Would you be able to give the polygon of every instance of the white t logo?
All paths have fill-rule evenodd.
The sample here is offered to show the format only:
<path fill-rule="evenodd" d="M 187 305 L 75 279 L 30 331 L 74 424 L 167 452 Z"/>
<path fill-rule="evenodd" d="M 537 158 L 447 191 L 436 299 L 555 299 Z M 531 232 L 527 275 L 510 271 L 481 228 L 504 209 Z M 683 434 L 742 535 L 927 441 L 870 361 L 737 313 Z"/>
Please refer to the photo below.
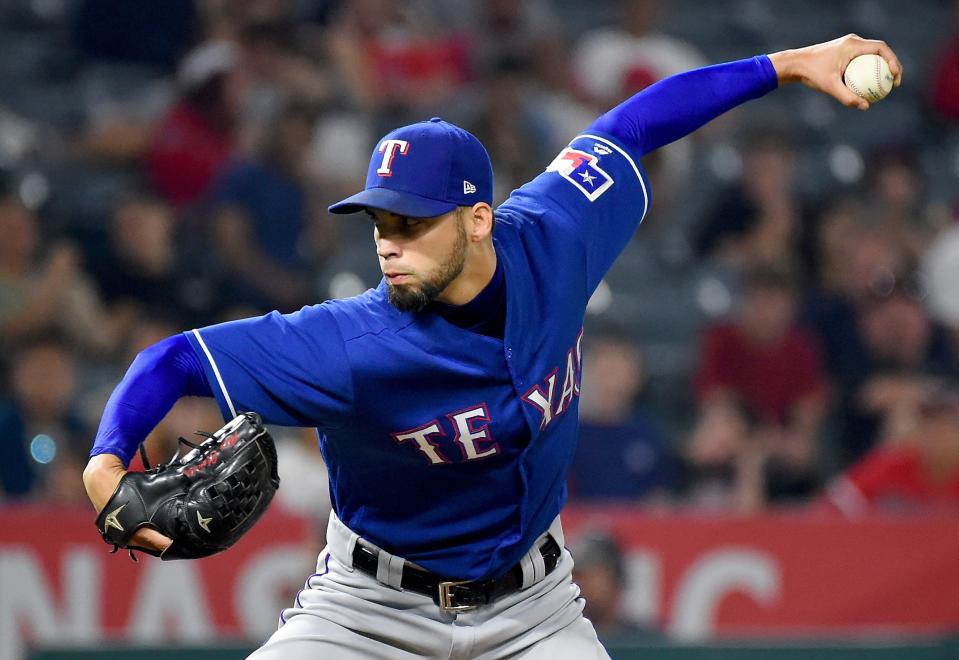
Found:
<path fill-rule="evenodd" d="M 392 176 L 391 166 L 394 158 L 398 150 L 401 155 L 405 155 L 409 149 L 409 144 L 406 140 L 389 139 L 383 141 L 379 147 L 378 152 L 384 154 L 382 162 L 377 171 L 378 176 L 387 177 Z"/>
<path fill-rule="evenodd" d="M 400 434 L 391 434 L 395 441 L 402 444 L 404 442 L 410 440 L 414 441 L 418 449 L 428 460 L 431 465 L 441 464 L 450 462 L 443 455 L 439 453 L 437 446 L 429 437 L 435 435 L 445 436 L 447 434 L 435 423 L 435 419 L 433 424 Z"/>

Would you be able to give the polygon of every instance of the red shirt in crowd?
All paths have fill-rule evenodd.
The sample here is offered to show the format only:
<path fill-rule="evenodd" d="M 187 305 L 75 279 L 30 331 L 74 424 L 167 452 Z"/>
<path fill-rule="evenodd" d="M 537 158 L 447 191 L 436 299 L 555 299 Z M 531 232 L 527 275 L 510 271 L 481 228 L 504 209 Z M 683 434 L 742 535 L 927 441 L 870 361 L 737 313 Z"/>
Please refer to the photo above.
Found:
<path fill-rule="evenodd" d="M 470 53 L 466 40 L 456 35 L 431 39 L 380 39 L 369 42 L 367 51 L 375 73 L 378 90 L 388 96 L 404 98 L 411 101 L 421 100 L 418 95 L 436 89 L 436 85 L 459 86 L 469 78 Z"/>
<path fill-rule="evenodd" d="M 942 508 L 959 506 L 959 469 L 943 480 L 935 480 L 924 465 L 920 451 L 912 446 L 879 447 L 871 452 L 845 474 L 836 479 L 830 487 L 827 495 L 829 502 L 848 515 L 858 515 L 873 509 L 911 509 L 919 505 L 925 508 Z"/>
<path fill-rule="evenodd" d="M 230 157 L 233 145 L 230 133 L 210 125 L 199 113 L 185 104 L 181 104 L 173 109 L 161 122 L 147 153 L 146 169 L 151 182 L 158 193 L 173 205 L 181 206 L 198 200 Z"/>
<path fill-rule="evenodd" d="M 952 121 L 959 121 L 959 37 L 948 43 L 937 60 L 931 78 L 930 95 L 932 104 L 936 111 L 945 119 Z"/>
<path fill-rule="evenodd" d="M 698 397 L 702 400 L 720 388 L 728 390 L 739 396 L 763 421 L 781 424 L 788 422 L 794 405 L 806 397 L 817 394 L 824 389 L 825 379 L 819 355 L 814 342 L 808 335 L 797 329 L 792 329 L 777 343 L 762 347 L 748 340 L 734 324 L 721 324 L 708 330 L 705 337 L 700 365 L 695 383 Z"/>

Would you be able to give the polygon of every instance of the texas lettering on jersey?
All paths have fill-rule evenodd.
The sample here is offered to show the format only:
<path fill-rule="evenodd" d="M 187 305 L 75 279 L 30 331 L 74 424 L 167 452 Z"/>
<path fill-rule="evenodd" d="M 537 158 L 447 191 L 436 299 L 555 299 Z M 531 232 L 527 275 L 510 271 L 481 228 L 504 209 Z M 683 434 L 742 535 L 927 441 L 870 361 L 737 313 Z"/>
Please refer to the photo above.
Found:
<path fill-rule="evenodd" d="M 545 431 L 553 421 L 567 411 L 574 398 L 580 394 L 583 328 L 581 328 L 577 336 L 576 342 L 567 350 L 563 383 L 558 400 L 555 405 L 557 388 L 557 378 L 560 368 L 559 366 L 553 368 L 546 377 L 532 387 L 522 397 L 523 401 L 535 407 L 541 415 L 540 431 Z"/>
<path fill-rule="evenodd" d="M 421 453 L 428 464 L 433 466 L 453 463 L 449 450 L 440 445 L 455 446 L 458 450 L 461 461 L 473 461 L 496 455 L 499 451 L 499 445 L 493 438 L 490 428 L 491 417 L 486 403 L 479 403 L 445 415 L 447 422 L 443 424 L 438 417 L 414 428 L 389 434 L 399 445 L 411 445 Z M 557 418 L 568 410 L 574 398 L 580 395 L 581 377 L 581 349 L 583 333 L 581 329 L 574 344 L 567 350 L 564 365 L 564 375 L 561 388 L 556 389 L 560 367 L 555 367 L 542 379 L 522 396 L 522 400 L 536 409 L 541 414 L 540 431 L 545 430 Z M 451 441 L 439 440 L 451 437 Z M 452 429 L 452 437 L 447 433 Z"/>
<path fill-rule="evenodd" d="M 499 452 L 499 446 L 493 439 L 489 428 L 490 416 L 486 404 L 481 403 L 457 412 L 447 414 L 446 417 L 453 431 L 452 444 L 458 447 L 462 461 L 471 461 L 489 457 Z M 447 437 L 446 429 L 437 418 L 423 425 L 406 431 L 389 434 L 399 444 L 409 443 L 422 453 L 430 465 L 448 464 L 452 462 L 447 452 L 443 451 L 436 439 L 440 437 Z"/>

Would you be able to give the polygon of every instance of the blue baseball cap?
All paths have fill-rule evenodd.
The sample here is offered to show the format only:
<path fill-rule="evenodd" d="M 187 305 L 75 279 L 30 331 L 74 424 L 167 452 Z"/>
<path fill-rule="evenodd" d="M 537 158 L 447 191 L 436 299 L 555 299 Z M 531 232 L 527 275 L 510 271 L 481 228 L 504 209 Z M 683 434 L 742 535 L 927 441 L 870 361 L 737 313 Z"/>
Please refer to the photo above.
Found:
<path fill-rule="evenodd" d="M 491 161 L 486 150 L 477 138 L 464 129 L 436 117 L 394 130 L 380 140 L 371 158 L 364 190 L 330 206 L 329 212 L 339 214 L 357 213 L 371 207 L 410 217 L 432 217 L 447 213 L 459 206 L 471 206 L 478 202 L 492 203 L 493 182 Z"/>

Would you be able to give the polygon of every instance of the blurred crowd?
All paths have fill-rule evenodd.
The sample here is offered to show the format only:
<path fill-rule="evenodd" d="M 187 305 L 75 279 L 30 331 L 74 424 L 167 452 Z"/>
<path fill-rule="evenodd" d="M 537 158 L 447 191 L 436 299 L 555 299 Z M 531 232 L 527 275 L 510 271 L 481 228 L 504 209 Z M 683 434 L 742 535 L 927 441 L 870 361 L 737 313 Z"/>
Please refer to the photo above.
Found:
<path fill-rule="evenodd" d="M 15 67 L 0 65 L 0 340 L 2 356 L 0 504 L 29 500 L 88 506 L 79 477 L 107 396 L 139 350 L 177 331 L 359 293 L 379 280 L 368 223 L 328 216 L 325 205 L 360 188 L 375 138 L 398 125 L 438 115 L 474 131 L 492 154 L 497 201 L 540 172 L 558 150 L 601 112 L 661 78 L 712 62 L 840 36 L 807 19 L 804 32 L 762 39 L 770 24 L 762 3 L 708 2 L 735 18 L 735 31 L 715 31 L 686 15 L 696 4 L 622 0 L 585 3 L 539 0 L 177 0 L 42 2 L 0 2 L 0 42 L 21 38 L 32 45 Z M 927 1 L 916 6 L 940 31 L 922 36 L 927 50 L 905 51 L 906 84 L 862 117 L 804 94 L 759 101 L 644 159 L 657 199 L 649 217 L 589 307 L 581 405 L 582 433 L 569 484 L 572 501 L 645 503 L 748 513 L 772 506 L 810 506 L 852 517 L 875 509 L 959 508 L 959 286 L 959 227 L 959 4 Z M 282 505 L 320 519 L 329 502 L 312 431 L 280 430 Z M 212 400 L 182 400 L 146 443 L 155 462 L 172 454 L 177 435 L 222 424 Z M 863 29 L 882 29 L 883 1 L 871 12 L 856 10 Z"/>

